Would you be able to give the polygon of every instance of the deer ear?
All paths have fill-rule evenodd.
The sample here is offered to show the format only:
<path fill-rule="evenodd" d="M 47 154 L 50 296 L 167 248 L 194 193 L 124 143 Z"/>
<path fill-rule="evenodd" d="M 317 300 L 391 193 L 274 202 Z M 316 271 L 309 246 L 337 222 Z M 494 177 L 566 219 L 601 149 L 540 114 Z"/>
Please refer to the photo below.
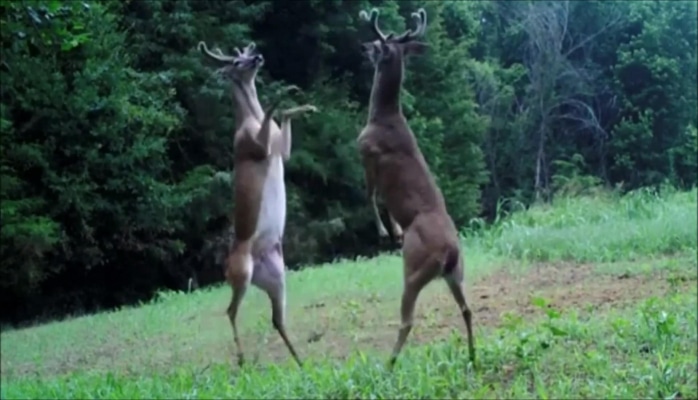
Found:
<path fill-rule="evenodd" d="M 422 55 L 428 50 L 429 46 L 427 43 L 414 41 L 413 42 L 409 42 L 404 45 L 404 53 L 407 55 Z"/>

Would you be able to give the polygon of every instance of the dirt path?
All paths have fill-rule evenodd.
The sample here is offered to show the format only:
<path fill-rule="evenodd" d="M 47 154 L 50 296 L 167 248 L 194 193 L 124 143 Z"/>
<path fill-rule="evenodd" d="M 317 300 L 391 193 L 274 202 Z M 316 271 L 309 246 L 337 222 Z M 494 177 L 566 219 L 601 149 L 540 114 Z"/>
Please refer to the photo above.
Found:
<path fill-rule="evenodd" d="M 615 307 L 635 302 L 654 296 L 661 296 L 673 290 L 682 290 L 684 286 L 695 286 L 695 277 L 679 281 L 673 289 L 667 273 L 657 272 L 649 274 L 610 274 L 597 272 L 592 265 L 562 263 L 534 266 L 524 274 L 516 275 L 506 272 L 499 272 L 486 277 L 472 286 L 471 293 L 479 324 L 489 326 L 498 326 L 501 322 L 501 313 L 512 312 L 525 315 L 538 314 L 542 315 L 542 311 L 531 303 L 532 297 L 542 297 L 550 301 L 550 307 L 562 310 L 571 308 L 592 309 Z"/>
<path fill-rule="evenodd" d="M 549 307 L 561 311 L 576 309 L 580 314 L 617 308 L 654 296 L 662 296 L 673 291 L 685 291 L 696 290 L 696 273 L 689 270 L 682 270 L 680 279 L 671 280 L 669 272 L 656 271 L 651 273 L 625 274 L 600 273 L 591 265 L 564 263 L 534 265 L 522 273 L 514 274 L 501 270 L 488 275 L 468 286 L 468 299 L 473 310 L 476 334 L 484 329 L 495 328 L 502 325 L 506 313 L 521 315 L 530 320 L 545 317 L 545 312 L 531 302 L 534 297 L 542 297 L 548 301 Z M 342 328 L 336 316 L 328 324 L 329 329 L 321 339 L 304 349 L 307 354 L 326 355 L 343 358 L 350 349 L 389 351 L 395 339 L 399 323 L 398 316 L 399 299 L 375 300 L 363 309 L 358 317 L 354 316 L 356 322 Z M 426 344 L 447 338 L 455 328 L 465 334 L 465 328 L 460 315 L 449 292 L 439 283 L 432 283 L 419 299 L 415 317 L 415 325 L 409 340 L 412 345 Z M 271 343 L 273 351 L 266 358 L 276 361 L 288 358 L 282 343 Z M 299 338 L 308 337 L 310 342 L 312 335 L 298 332 Z M 323 319 L 323 314 L 319 313 L 316 317 Z"/>
<path fill-rule="evenodd" d="M 601 273 L 594 266 L 566 263 L 533 265 L 525 271 L 515 274 L 499 270 L 467 285 L 469 302 L 473 310 L 476 336 L 502 325 L 506 313 L 521 315 L 528 321 L 545 317 L 545 312 L 531 303 L 534 297 L 546 298 L 551 308 L 561 311 L 577 309 L 580 314 L 616 308 L 654 296 L 662 296 L 674 291 L 691 292 L 696 290 L 696 266 L 681 263 L 680 270 L 668 271 L 653 265 L 654 272 L 643 272 L 635 274 Z M 156 370 L 166 372 L 177 366 L 203 367 L 213 363 L 227 363 L 236 369 L 232 337 L 229 323 L 217 302 L 208 312 L 195 308 L 198 312 L 165 321 L 169 324 L 181 324 L 191 333 L 183 335 L 164 329 L 162 336 L 114 339 L 99 348 L 76 346 L 74 351 L 43 354 L 41 363 L 35 361 L 8 365 L 13 376 L 44 374 L 59 375 L 79 369 L 132 371 L 135 375 Z M 352 298 L 343 293 L 330 297 L 289 304 L 290 335 L 303 359 L 328 357 L 340 361 L 356 350 L 377 355 L 388 353 L 394 344 L 399 324 L 400 287 L 392 286 L 389 292 L 369 293 Z M 450 336 L 454 329 L 466 334 L 462 318 L 449 292 L 442 282 L 434 282 L 423 292 L 418 301 L 413 329 L 408 342 L 408 347 L 434 343 Z M 242 336 L 248 360 L 266 364 L 270 362 L 290 362 L 288 350 L 268 322 L 267 316 L 259 317 L 262 328 L 247 328 Z"/>

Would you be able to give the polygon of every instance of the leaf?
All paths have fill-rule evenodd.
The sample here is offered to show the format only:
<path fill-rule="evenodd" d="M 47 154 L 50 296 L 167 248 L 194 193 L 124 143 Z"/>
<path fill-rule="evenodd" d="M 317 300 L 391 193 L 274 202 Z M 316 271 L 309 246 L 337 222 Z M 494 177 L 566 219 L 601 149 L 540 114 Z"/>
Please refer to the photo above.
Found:
<path fill-rule="evenodd" d="M 535 306 L 540 308 L 544 308 L 547 307 L 548 303 L 548 302 L 545 298 L 539 297 L 535 297 L 531 300 L 531 304 Z"/>
<path fill-rule="evenodd" d="M 33 8 L 29 7 L 28 7 L 27 11 L 29 15 L 37 25 L 40 25 L 42 23 L 41 19 Z"/>
<path fill-rule="evenodd" d="M 555 319 L 556 319 L 560 317 L 560 313 L 556 310 L 552 309 L 548 309 L 546 310 L 546 314 L 550 320 Z"/>
<path fill-rule="evenodd" d="M 557 327 L 550 325 L 548 328 L 553 335 L 556 336 L 568 336 L 568 332 Z"/>
<path fill-rule="evenodd" d="M 58 0 L 52 0 L 48 2 L 47 8 L 50 13 L 54 13 L 58 11 L 62 6 L 62 1 Z"/>
<path fill-rule="evenodd" d="M 63 41 L 61 48 L 62 51 L 68 51 L 78 46 L 79 44 L 77 40 L 75 39 L 70 39 L 72 40 Z"/>

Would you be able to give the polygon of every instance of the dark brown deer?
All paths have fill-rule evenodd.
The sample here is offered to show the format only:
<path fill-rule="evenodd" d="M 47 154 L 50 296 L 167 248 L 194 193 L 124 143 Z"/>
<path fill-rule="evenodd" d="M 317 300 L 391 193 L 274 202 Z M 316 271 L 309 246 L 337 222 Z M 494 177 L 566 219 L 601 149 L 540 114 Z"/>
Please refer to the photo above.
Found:
<path fill-rule="evenodd" d="M 418 40 L 424 35 L 427 23 L 427 16 L 424 8 L 411 15 L 417 20 L 417 27 L 398 36 L 382 33 L 378 26 L 378 9 L 372 9 L 370 14 L 362 10 L 360 17 L 370 23 L 377 39 L 362 44 L 363 51 L 374 66 L 375 70 L 370 100 L 368 122 L 357 139 L 365 174 L 367 193 L 375 213 L 380 236 L 385 234 L 385 228 L 380 220 L 376 202 L 377 193 L 384 199 L 393 227 L 394 234 L 399 237 L 403 229 L 402 245 L 404 272 L 404 287 L 401 304 L 401 325 L 389 364 L 392 368 L 412 328 L 415 305 L 420 292 L 430 282 L 439 276 L 444 278 L 462 314 L 467 330 L 469 355 L 471 362 L 475 360 L 474 340 L 472 330 L 472 313 L 467 304 L 462 286 L 464 277 L 463 264 L 457 231 L 453 222 L 447 211 L 444 199 L 419 148 L 417 141 L 402 112 L 400 94 L 403 78 L 405 57 L 422 54 L 429 48 L 427 44 Z"/>
<path fill-rule="evenodd" d="M 296 115 L 317 109 L 310 104 L 285 110 L 281 114 L 280 128 L 274 121 L 272 116 L 279 102 L 273 103 L 265 113 L 260 106 L 255 86 L 255 78 L 264 61 L 263 56 L 255 51 L 255 44 L 251 43 L 241 51 L 236 48 L 236 56 L 225 55 L 219 50 L 210 51 L 203 41 L 198 46 L 207 56 L 224 65 L 216 72 L 232 82 L 236 125 L 234 141 L 234 195 L 235 201 L 234 220 L 235 236 L 224 262 L 225 276 L 233 291 L 232 299 L 227 311 L 231 323 L 238 354 L 238 364 L 243 365 L 244 358 L 236 323 L 236 317 L 243 298 L 251 283 L 267 293 L 271 301 L 273 326 L 277 330 L 296 362 L 302 365 L 293 346 L 287 336 L 285 328 L 285 267 L 282 245 L 286 214 L 286 194 L 284 178 L 284 161 L 289 160 L 291 149 L 291 119 Z M 298 89 L 293 85 L 288 89 Z"/>

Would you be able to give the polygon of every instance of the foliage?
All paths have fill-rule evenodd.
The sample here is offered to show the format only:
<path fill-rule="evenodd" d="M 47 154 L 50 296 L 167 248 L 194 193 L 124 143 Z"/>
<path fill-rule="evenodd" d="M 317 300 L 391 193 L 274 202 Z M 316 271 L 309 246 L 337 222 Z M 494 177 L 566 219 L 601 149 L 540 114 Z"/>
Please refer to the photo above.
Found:
<path fill-rule="evenodd" d="M 38 289 L 47 299 L 63 296 L 68 287 L 86 295 L 84 300 L 120 304 L 125 292 L 151 287 L 162 277 L 162 269 L 183 251 L 183 243 L 174 233 L 182 225 L 178 217 L 189 196 L 168 183 L 167 141 L 171 132 L 179 126 L 182 110 L 171 101 L 172 89 L 166 86 L 167 76 L 141 72 L 131 69 L 126 34 L 116 30 L 118 17 L 99 3 L 52 3 L 42 8 L 31 2 L 13 2 L 5 5 L 8 40 L 3 46 L 3 189 L 3 242 L 2 286 L 5 297 L 15 295 L 32 306 Z M 76 274 L 89 276 L 90 288 L 80 288 L 83 281 L 41 286 L 51 278 L 59 281 Z"/>
<path fill-rule="evenodd" d="M 679 176 L 692 176 L 696 168 L 695 159 L 686 153 L 694 154 L 698 148 L 690 134 L 691 127 L 696 125 L 697 94 L 698 83 L 695 72 L 698 67 L 695 48 L 698 40 L 697 19 L 688 16 L 697 13 L 698 8 L 694 2 L 679 2 L 666 9 L 655 3 L 642 3 L 630 10 L 628 39 L 620 45 L 617 51 L 618 63 L 613 67 L 614 79 L 620 88 L 621 120 L 614 130 L 614 140 L 610 143 L 616 156 L 610 168 L 616 180 L 621 176 L 633 187 L 662 184 L 664 180 L 670 180 L 677 184 L 689 183 Z M 675 31 L 678 27 L 680 33 L 677 38 Z"/>
<path fill-rule="evenodd" d="M 534 205 L 524 213 L 515 213 L 509 218 L 501 220 L 490 229 L 471 231 L 469 237 L 472 246 L 489 246 L 502 256 L 532 261 L 559 261 L 606 262 L 645 257 L 658 254 L 670 254 L 696 248 L 698 244 L 696 234 L 698 223 L 695 217 L 698 206 L 698 191 L 684 192 L 675 192 L 668 190 L 662 195 L 647 189 L 633 191 L 621 197 L 616 193 L 596 189 L 596 193 L 581 197 L 558 196 L 551 204 Z"/>
<path fill-rule="evenodd" d="M 1 3 L 2 46 L 0 124 L 3 156 L 1 162 L 0 297 L 5 305 L 0 318 L 18 320 L 119 306 L 150 298 L 156 290 L 204 286 L 222 280 L 220 260 L 230 236 L 233 115 L 228 84 L 216 78 L 195 45 L 201 40 L 228 52 L 253 40 L 266 59 L 257 84 L 263 106 L 282 85 L 295 84 L 304 91 L 284 99 L 284 105 L 313 103 L 321 112 L 294 122 L 293 154 L 287 168 L 289 211 L 284 253 L 290 268 L 346 257 L 369 256 L 387 248 L 378 240 L 365 192 L 354 139 L 364 124 L 373 70 L 360 52 L 359 42 L 373 39 L 371 30 L 357 18 L 360 10 L 377 5 L 385 29 L 400 32 L 411 24 L 410 12 L 423 5 L 429 13 L 428 54 L 407 61 L 402 107 L 458 226 L 466 229 L 536 200 L 557 202 L 567 194 L 594 194 L 600 183 L 632 191 L 646 186 L 691 188 L 697 184 L 697 163 L 696 2 L 498 2 L 362 0 L 252 1 L 247 0 L 117 1 L 12 0 Z M 635 234 L 654 238 L 665 227 L 656 219 Z M 540 246 L 560 244 L 548 236 L 530 249 L 556 257 Z M 621 242 L 638 239 L 629 233 L 617 236 Z M 512 250 L 525 244 L 512 239 Z M 570 225 L 566 234 L 581 233 Z"/>

